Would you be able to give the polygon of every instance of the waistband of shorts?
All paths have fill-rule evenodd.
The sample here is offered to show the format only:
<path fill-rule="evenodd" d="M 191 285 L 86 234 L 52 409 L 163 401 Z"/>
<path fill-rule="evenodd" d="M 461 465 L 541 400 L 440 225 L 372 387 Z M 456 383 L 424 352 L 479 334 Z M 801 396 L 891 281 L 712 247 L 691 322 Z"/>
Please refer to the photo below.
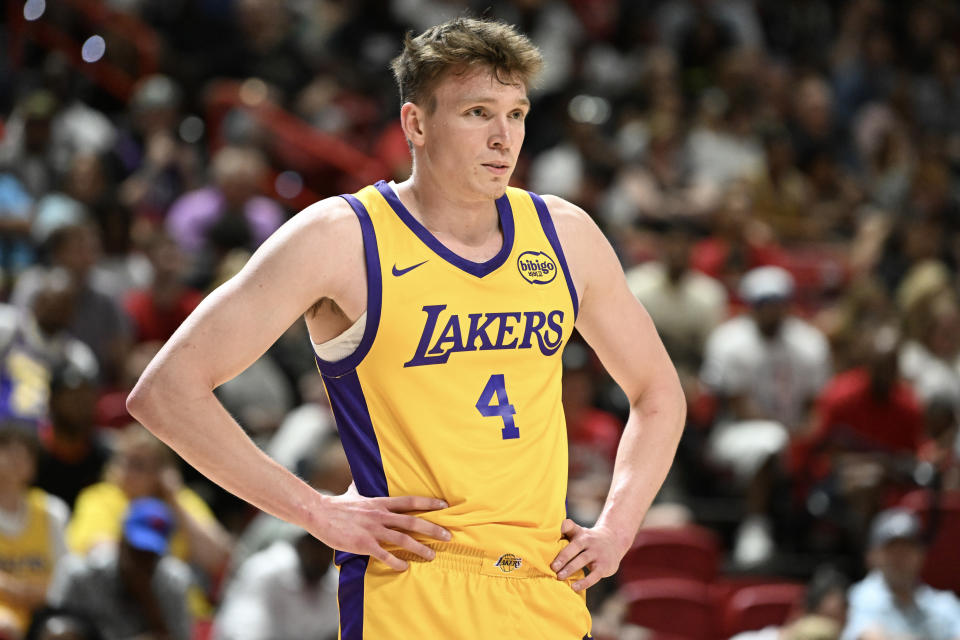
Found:
<path fill-rule="evenodd" d="M 395 556 L 411 563 L 428 564 L 439 569 L 462 573 L 477 574 L 509 579 L 548 578 L 556 580 L 556 575 L 548 574 L 529 564 L 525 558 L 509 553 L 494 555 L 477 548 L 451 543 L 435 543 L 427 545 L 436 553 L 434 560 L 426 560 L 420 556 L 404 549 L 390 550 Z"/>

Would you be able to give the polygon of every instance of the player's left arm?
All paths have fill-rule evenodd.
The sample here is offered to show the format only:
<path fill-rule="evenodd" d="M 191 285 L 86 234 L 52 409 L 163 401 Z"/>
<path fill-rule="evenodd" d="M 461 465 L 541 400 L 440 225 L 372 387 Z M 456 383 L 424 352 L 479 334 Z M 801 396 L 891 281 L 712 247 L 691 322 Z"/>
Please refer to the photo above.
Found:
<path fill-rule="evenodd" d="M 618 448 L 611 487 L 602 513 L 592 528 L 581 527 L 569 519 L 564 522 L 562 533 L 571 540 L 551 565 L 561 580 L 585 567 L 590 569 L 589 575 L 573 584 L 575 590 L 580 591 L 615 573 L 671 465 L 685 421 L 686 405 L 678 376 L 649 315 L 628 289 L 620 263 L 608 241 L 590 217 L 579 208 L 559 198 L 547 196 L 545 200 L 551 213 L 580 301 L 576 327 L 594 350 L 609 373 L 630 399 L 630 414 Z"/>

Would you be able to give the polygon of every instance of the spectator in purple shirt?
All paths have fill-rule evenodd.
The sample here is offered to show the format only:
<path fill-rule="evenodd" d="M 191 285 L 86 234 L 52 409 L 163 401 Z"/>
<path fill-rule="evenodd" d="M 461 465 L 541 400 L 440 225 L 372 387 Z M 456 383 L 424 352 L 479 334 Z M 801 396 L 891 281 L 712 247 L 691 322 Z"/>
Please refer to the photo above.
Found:
<path fill-rule="evenodd" d="M 194 274 L 193 280 L 202 285 L 222 257 L 232 249 L 254 250 L 285 221 L 284 210 L 277 204 L 259 193 L 265 178 L 266 164 L 260 153 L 252 149 L 228 146 L 222 149 L 213 157 L 211 166 L 212 184 L 184 194 L 171 205 L 166 218 L 166 231 L 185 252 L 193 258 Z"/>

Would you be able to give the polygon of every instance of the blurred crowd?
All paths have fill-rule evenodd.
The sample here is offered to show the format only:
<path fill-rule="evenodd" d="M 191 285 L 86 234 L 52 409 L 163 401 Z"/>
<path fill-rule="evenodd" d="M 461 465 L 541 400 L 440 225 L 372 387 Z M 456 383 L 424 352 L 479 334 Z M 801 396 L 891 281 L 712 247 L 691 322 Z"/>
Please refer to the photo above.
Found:
<path fill-rule="evenodd" d="M 234 275 L 263 240 L 311 199 L 353 190 L 374 179 L 406 178 L 411 160 L 397 120 L 399 104 L 388 66 L 405 34 L 464 13 L 514 22 L 543 50 L 547 68 L 531 95 L 532 111 L 514 185 L 566 198 L 584 208 L 604 230 L 623 262 L 629 287 L 650 313 L 680 373 L 690 418 L 675 463 L 645 527 L 705 527 L 719 539 L 726 576 L 763 575 L 810 583 L 801 618 L 766 638 L 960 638 L 960 604 L 952 594 L 922 584 L 923 551 L 949 516 L 929 517 L 960 485 L 960 288 L 960 5 L 951 0 L 355 0 L 103 0 L 92 13 L 84 3 L 28 1 L 0 20 L 0 147 L 0 639 L 336 638 L 336 574 L 330 549 L 293 527 L 253 510 L 207 482 L 127 415 L 123 400 L 150 359 L 206 294 Z M 258 445 L 320 490 L 340 494 L 351 479 L 302 323 L 296 324 L 253 366 L 216 393 Z M 564 402 L 571 448 L 568 506 L 572 518 L 591 525 L 602 507 L 628 405 L 588 347 L 574 338 L 564 354 Z M 616 576 L 590 591 L 598 638 L 647 637 L 625 614 L 625 585 Z M 304 129 L 328 137 L 382 172 L 372 177 L 295 145 Z M 126 19 L 133 19 L 159 42 L 152 72 L 138 77 Z M 95 33 L 106 39 L 103 59 L 87 64 L 62 42 L 81 43 Z M 129 92 L 105 83 L 97 65 L 133 75 Z M 940 561 L 960 576 L 960 550 Z M 923 498 L 927 515 L 902 509 Z M 239 97 L 221 105 L 224 86 Z M 39 37 L 53 27 L 63 38 Z"/>

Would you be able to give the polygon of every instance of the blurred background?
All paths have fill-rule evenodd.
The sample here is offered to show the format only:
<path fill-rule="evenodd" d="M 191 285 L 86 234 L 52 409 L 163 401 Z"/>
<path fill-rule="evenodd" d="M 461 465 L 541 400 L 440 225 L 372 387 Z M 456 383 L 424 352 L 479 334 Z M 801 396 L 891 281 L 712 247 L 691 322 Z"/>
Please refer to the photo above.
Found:
<path fill-rule="evenodd" d="M 951 0 L 356 0 L 9 0 L 0 19 L 0 616 L 0 638 L 148 638 L 296 639 L 337 637 L 336 576 L 329 548 L 225 494 L 189 468 L 127 415 L 123 401 L 149 359 L 205 295 L 238 271 L 260 243 L 301 207 L 381 179 L 406 179 L 411 161 L 397 118 L 400 103 L 388 67 L 405 34 L 463 14 L 516 23 L 542 49 L 547 69 L 530 93 L 533 108 L 513 185 L 565 197 L 592 214 L 620 255 L 630 288 L 650 312 L 681 375 L 689 407 L 688 423 L 672 471 L 619 573 L 589 591 L 595 638 L 723 638 L 765 628 L 757 638 L 837 638 L 952 638 L 960 634 L 960 507 L 957 420 L 960 378 L 960 5 Z M 216 393 L 257 444 L 319 489 L 340 494 L 351 480 L 302 323 L 297 323 L 252 367 Z M 592 353 L 576 336 L 564 352 L 564 401 L 571 447 L 568 513 L 581 524 L 592 524 L 603 505 L 628 404 Z M 911 613 L 898 620 L 891 594 Z"/>

